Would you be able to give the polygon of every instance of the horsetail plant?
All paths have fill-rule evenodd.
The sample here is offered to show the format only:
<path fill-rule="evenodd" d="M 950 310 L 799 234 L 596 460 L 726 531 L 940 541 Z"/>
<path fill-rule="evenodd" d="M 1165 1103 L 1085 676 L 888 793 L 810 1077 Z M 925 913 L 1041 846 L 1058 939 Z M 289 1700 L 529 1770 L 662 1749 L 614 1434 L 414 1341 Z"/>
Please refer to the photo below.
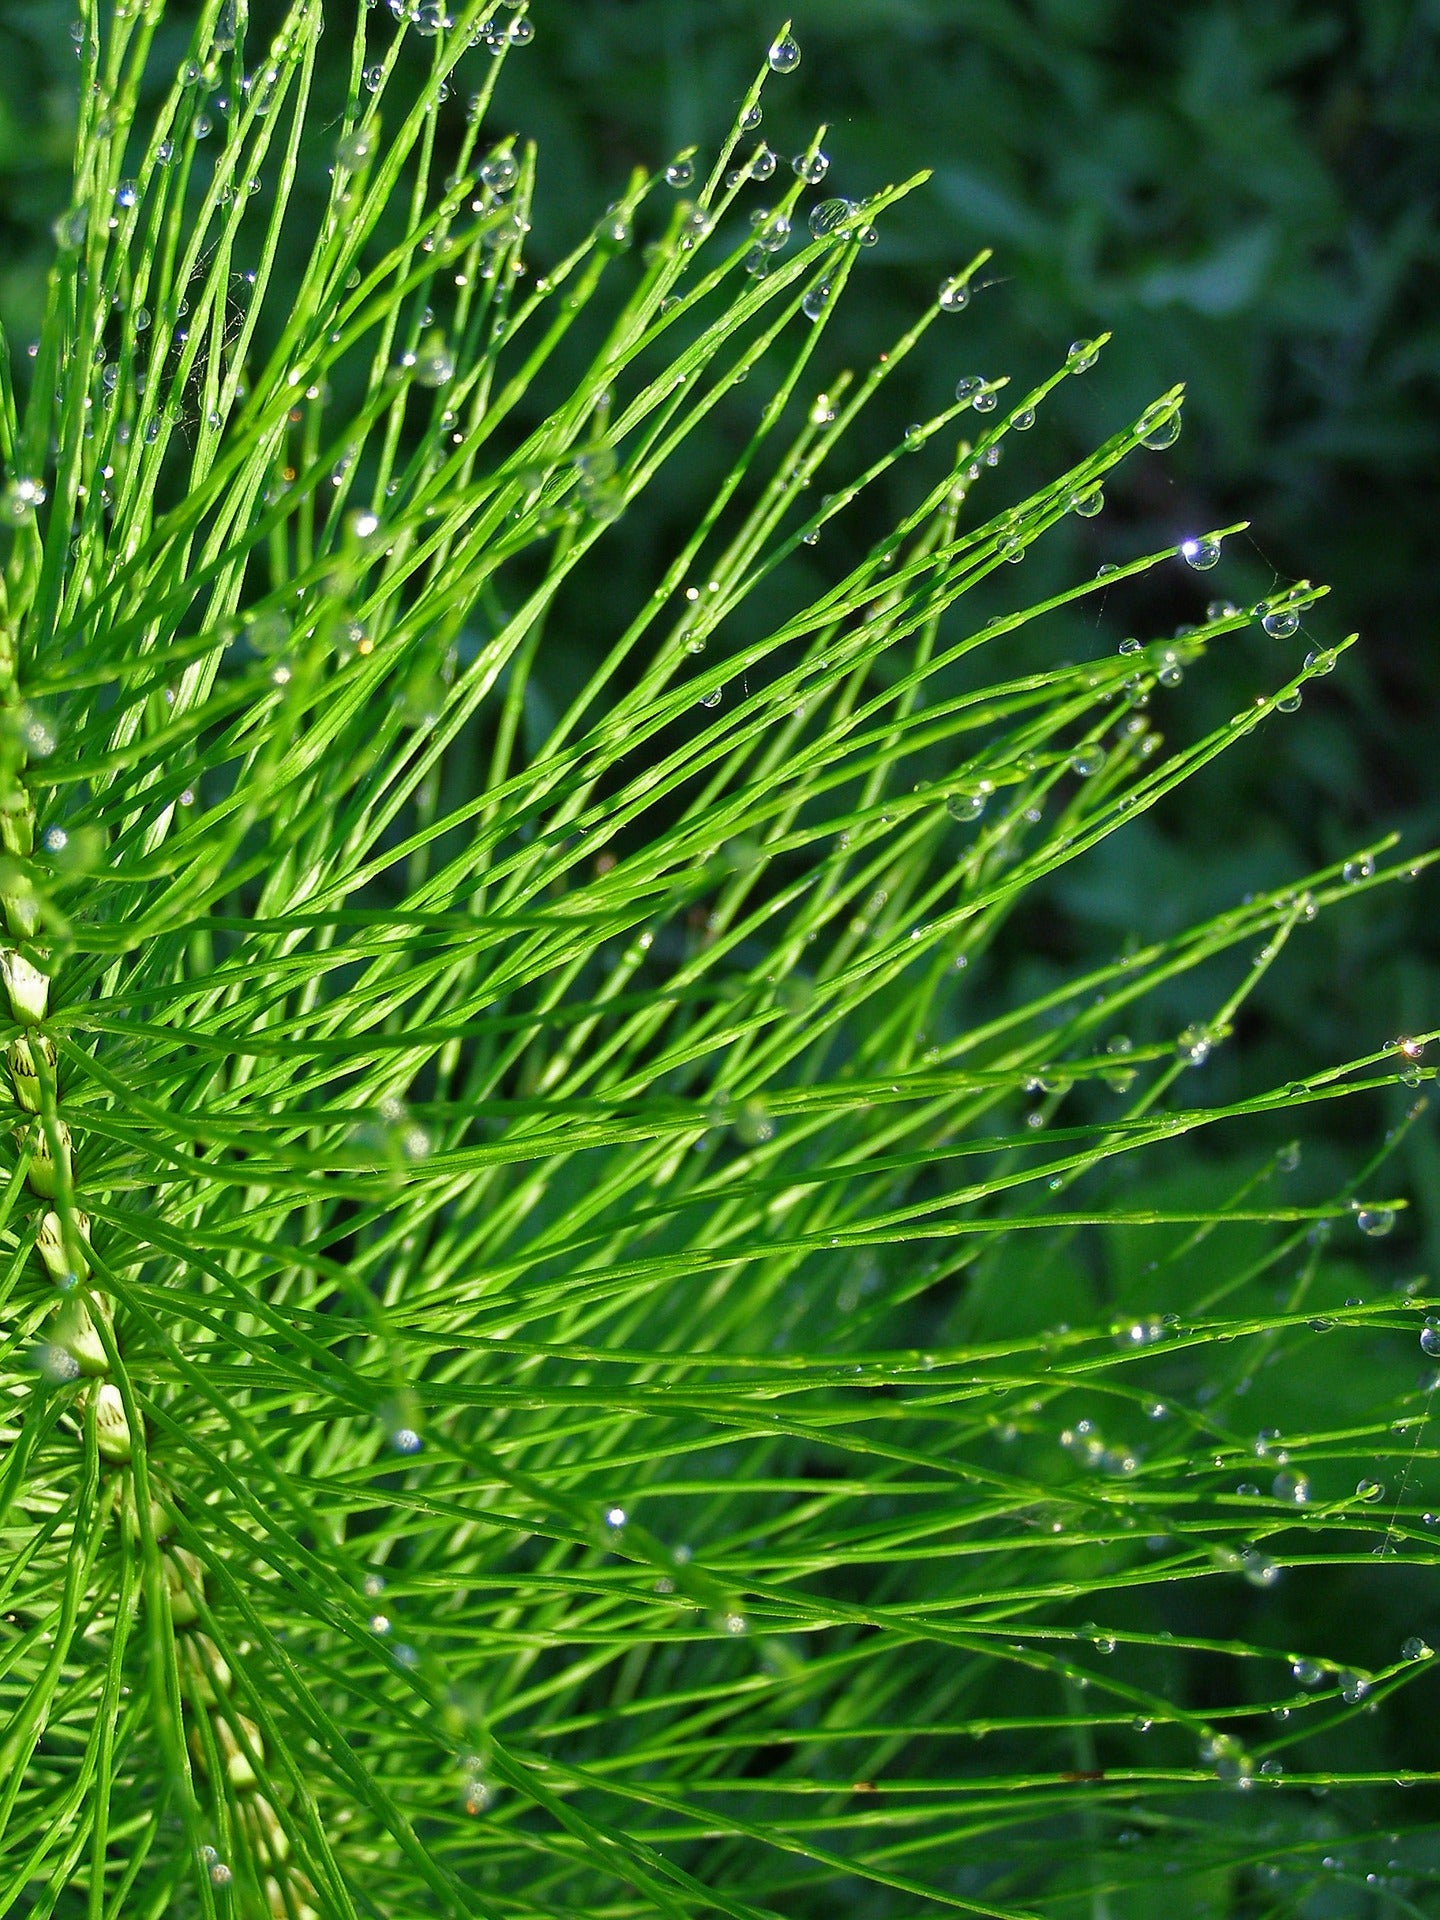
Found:
<path fill-rule="evenodd" d="M 688 154 L 633 180 L 580 246 L 539 273 L 530 255 L 538 156 L 494 118 L 496 81 L 533 31 L 525 6 L 358 8 L 337 86 L 317 0 L 294 0 L 264 47 L 240 0 L 209 0 L 168 86 L 179 10 L 120 0 L 81 19 L 77 158 L 37 343 L 0 353 L 3 1012 L 13 1128 L 4 1173 L 0 1914 L 115 1916 L 1127 1915 L 1156 1887 L 1183 1913 L 1299 1913 L 1341 1817 L 1391 1825 L 1387 1755 L 1332 1738 L 1426 1670 L 1419 1638 L 1362 1668 L 1343 1646 L 1290 1644 L 1276 1595 L 1339 1564 L 1376 1581 L 1434 1557 L 1420 1513 L 1431 1383 L 1414 1381 L 1413 1343 L 1440 1350 L 1413 1291 L 1332 1304 L 1398 1206 L 1379 1169 L 1419 1106 L 1337 1193 L 1295 1185 L 1292 1152 L 1245 1145 L 1315 1101 L 1427 1079 L 1425 1036 L 1205 1103 L 1196 1072 L 1310 919 L 1395 877 L 1384 843 L 1097 964 L 1026 973 L 1025 918 L 1063 872 L 1289 707 L 1348 646 L 1319 646 L 1225 725 L 1169 748 L 1147 711 L 1214 647 L 1294 634 L 1323 591 L 1302 582 L 1244 610 L 1219 600 L 1185 632 L 1061 661 L 1052 634 L 1143 576 L 1210 571 L 1236 527 L 1194 534 L 1005 612 L 1012 563 L 1180 429 L 1177 388 L 1048 485 L 1002 504 L 997 457 L 1105 342 L 1081 342 L 1033 393 L 970 375 L 936 417 L 887 437 L 886 381 L 967 303 L 983 254 L 857 379 L 826 359 L 831 316 L 900 186 L 862 201 L 826 196 L 820 135 L 785 170 L 751 137 L 763 89 L 800 59 L 783 27 L 708 173 Z M 1329 1342 L 1379 1343 L 1389 1391 L 1331 1421 L 1307 1363 L 1320 1305 Z M 673 550 L 662 498 L 679 460 L 719 445 L 720 481 Z M 1172 1184 L 1170 1148 L 1230 1138 L 1208 1186 Z"/>

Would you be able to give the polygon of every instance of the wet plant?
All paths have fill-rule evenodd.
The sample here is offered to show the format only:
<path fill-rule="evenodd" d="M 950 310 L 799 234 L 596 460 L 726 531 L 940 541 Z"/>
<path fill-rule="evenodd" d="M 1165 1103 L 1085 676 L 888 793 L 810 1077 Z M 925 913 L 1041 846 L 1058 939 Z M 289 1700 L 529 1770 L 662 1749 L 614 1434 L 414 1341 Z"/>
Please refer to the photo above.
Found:
<path fill-rule="evenodd" d="M 1383 1736 L 1432 1656 L 1420 1633 L 1367 1643 L 1359 1616 L 1436 1555 L 1425 1493 L 1439 1324 L 1421 1282 L 1379 1263 L 1405 1210 L 1385 1161 L 1423 1111 L 1428 1035 L 1244 1085 L 1246 1005 L 1314 919 L 1425 868 L 1383 840 L 1090 967 L 1025 964 L 1055 879 L 1287 713 L 1348 648 L 1307 631 L 1323 591 L 1303 581 L 1160 633 L 1057 658 L 1056 616 L 1092 604 L 1110 621 L 1147 579 L 1223 581 L 1228 528 L 1190 530 L 1029 604 L 1015 562 L 1180 432 L 1182 393 L 1164 392 L 1078 467 L 1015 499 L 994 469 L 1062 383 L 1091 375 L 1105 340 L 1078 340 L 1032 393 L 970 370 L 940 414 L 887 432 L 888 381 L 963 322 L 982 255 L 857 376 L 829 353 L 830 322 L 904 184 L 862 200 L 834 190 L 821 135 L 768 145 L 800 47 L 782 27 L 718 153 L 641 172 L 571 254 L 547 257 L 536 148 L 505 133 L 494 98 L 533 30 L 524 5 L 358 9 L 332 99 L 312 0 L 260 35 L 236 0 L 210 0 L 170 80 L 176 22 L 159 3 L 82 16 L 76 165 L 39 340 L 3 353 L 2 1002 L 11 1129 L 4 1156 L 0 1912 L 44 1916 L 1123 1914 L 1161 1890 L 1177 1913 L 1293 1913 L 1329 1877 L 1423 1905 L 1436 1872 Z M 1288 1136 L 1313 1104 L 1366 1091 L 1406 1103 L 1367 1161 L 1313 1181 Z M 1224 724 L 1169 745 L 1155 722 L 1221 646 L 1252 649 L 1266 689 Z M 721 449 L 718 481 L 680 542 L 647 539 L 676 461 L 696 443 Z M 1353 1598 L 1329 1637 L 1285 1597 L 1343 1577 Z M 640 549 L 651 576 L 627 602 L 613 556 Z"/>

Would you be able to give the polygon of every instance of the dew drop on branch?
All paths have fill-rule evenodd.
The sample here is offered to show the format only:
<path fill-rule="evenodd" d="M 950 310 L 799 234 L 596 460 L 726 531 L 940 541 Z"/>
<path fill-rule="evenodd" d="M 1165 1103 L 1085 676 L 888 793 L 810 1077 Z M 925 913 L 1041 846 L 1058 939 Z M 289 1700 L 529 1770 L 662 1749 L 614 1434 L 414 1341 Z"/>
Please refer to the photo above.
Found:
<path fill-rule="evenodd" d="M 797 67 L 801 58 L 801 50 L 792 33 L 785 32 L 772 43 L 767 55 L 769 67 L 777 73 L 790 73 Z"/>
<path fill-rule="evenodd" d="M 44 483 L 34 478 L 16 477 L 8 481 L 0 495 L 0 520 L 11 525 L 22 525 L 32 518 L 37 508 L 44 504 L 48 494 Z"/>
<path fill-rule="evenodd" d="M 852 215 L 853 209 L 849 201 L 842 198 L 832 198 L 817 203 L 810 211 L 807 222 L 812 237 L 819 239 L 830 237 L 842 228 Z"/>
<path fill-rule="evenodd" d="M 1393 1229 L 1396 1219 L 1396 1212 L 1392 1207 L 1356 1207 L 1355 1216 L 1356 1225 L 1366 1237 L 1379 1238 L 1388 1235 Z"/>
<path fill-rule="evenodd" d="M 335 161 L 338 168 L 353 172 L 371 158 L 374 148 L 373 131 L 369 126 L 354 128 L 337 142 L 335 150 Z"/>
<path fill-rule="evenodd" d="M 1149 450 L 1164 450 L 1176 443 L 1181 431 L 1181 418 L 1178 409 L 1168 414 L 1154 408 L 1141 420 L 1140 445 Z M 1145 425 L 1153 416 L 1154 425 Z"/>

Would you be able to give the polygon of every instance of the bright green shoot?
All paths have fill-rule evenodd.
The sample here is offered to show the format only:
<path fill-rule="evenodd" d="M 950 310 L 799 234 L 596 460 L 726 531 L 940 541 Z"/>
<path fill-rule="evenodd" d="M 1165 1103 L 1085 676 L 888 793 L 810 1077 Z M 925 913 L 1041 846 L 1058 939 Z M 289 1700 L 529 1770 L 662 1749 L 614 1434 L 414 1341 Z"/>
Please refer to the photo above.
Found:
<path fill-rule="evenodd" d="M 14 1139 L 1 1172 L 0 1914 L 82 1916 L 878 1916 L 1306 1913 L 1340 1803 L 1383 1825 L 1393 1772 L 1358 1735 L 1430 1658 L 1418 1636 L 1380 1660 L 1288 1638 L 1285 1593 L 1435 1562 L 1420 1486 L 1432 1451 L 1422 1300 L 1347 1284 L 1397 1218 L 1380 1153 L 1338 1190 L 1311 1186 L 1273 1136 L 1315 1102 L 1427 1079 L 1426 1036 L 1210 1100 L 1203 1069 L 1308 921 L 1424 865 L 1373 847 L 1085 970 L 1017 967 L 1052 879 L 1291 708 L 1348 646 L 1318 645 L 1229 723 L 1170 747 L 1153 722 L 1214 648 L 1292 636 L 1323 590 L 1302 581 L 1245 610 L 1218 599 L 1186 630 L 1062 660 L 1053 637 L 1078 602 L 1111 618 L 1142 575 L 1211 570 L 1240 528 L 1202 529 L 1029 605 L 1015 560 L 1180 431 L 1178 387 L 1046 487 L 1013 501 L 992 469 L 1060 383 L 1087 376 L 1105 341 L 1081 342 L 1034 393 L 978 376 L 863 466 L 895 369 L 959 329 L 982 254 L 860 375 L 837 367 L 829 322 L 902 184 L 861 204 L 827 194 L 821 130 L 782 165 L 752 129 L 761 100 L 777 125 L 798 47 L 783 27 L 708 174 L 691 153 L 632 183 L 572 255 L 544 267 L 543 159 L 496 120 L 491 98 L 533 31 L 524 5 L 362 7 L 337 69 L 342 10 L 296 0 L 267 47 L 238 0 L 208 0 L 173 84 L 157 68 L 176 26 L 156 0 L 83 17 L 76 164 L 39 341 L 0 352 L 3 1031 Z M 666 510 L 672 474 L 720 446 L 720 481 L 678 538 Z M 1319 1389 L 1360 1348 L 1383 1355 L 1383 1396 Z"/>

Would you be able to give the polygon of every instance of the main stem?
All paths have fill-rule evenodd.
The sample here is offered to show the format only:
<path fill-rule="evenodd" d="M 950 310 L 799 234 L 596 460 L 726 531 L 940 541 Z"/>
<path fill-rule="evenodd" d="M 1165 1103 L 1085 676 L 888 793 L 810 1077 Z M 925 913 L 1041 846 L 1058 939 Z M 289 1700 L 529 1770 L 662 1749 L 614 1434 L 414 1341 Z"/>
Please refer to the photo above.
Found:
<path fill-rule="evenodd" d="M 0 778 L 0 904 L 9 938 L 0 944 L 0 981 L 18 1032 L 7 1045 L 7 1066 L 21 1121 L 15 1130 L 29 1189 L 43 1207 L 34 1246 L 58 1297 L 46 1328 L 49 1372 L 61 1381 L 84 1379 L 73 1409 L 83 1420 L 92 1419 L 103 1472 L 124 1478 L 118 1506 L 133 1505 L 137 1497 L 133 1470 L 134 1436 L 121 1392 L 109 1375 L 117 1344 L 114 1301 L 92 1276 L 90 1219 L 82 1207 L 75 1139 L 62 1111 L 56 1047 L 46 1031 L 54 977 L 53 954 L 43 942 L 44 907 L 29 870 L 36 848 L 36 813 L 27 781 L 27 716 L 18 690 L 14 636 L 0 625 Z M 151 1466 L 151 1519 L 161 1556 L 187 1715 L 189 1749 L 216 1793 L 230 1796 L 235 1828 L 251 1852 L 266 1912 L 277 1920 L 320 1920 L 307 1876 L 288 1865 L 289 1841 L 278 1812 L 257 1787 L 265 1752 L 260 1730 L 232 1704 L 233 1675 L 219 1648 L 199 1624 L 205 1602 L 203 1565 L 194 1554 L 171 1542 L 174 1495 Z M 202 1864 L 219 1886 L 233 1879 L 231 1868 L 208 1847 Z"/>

